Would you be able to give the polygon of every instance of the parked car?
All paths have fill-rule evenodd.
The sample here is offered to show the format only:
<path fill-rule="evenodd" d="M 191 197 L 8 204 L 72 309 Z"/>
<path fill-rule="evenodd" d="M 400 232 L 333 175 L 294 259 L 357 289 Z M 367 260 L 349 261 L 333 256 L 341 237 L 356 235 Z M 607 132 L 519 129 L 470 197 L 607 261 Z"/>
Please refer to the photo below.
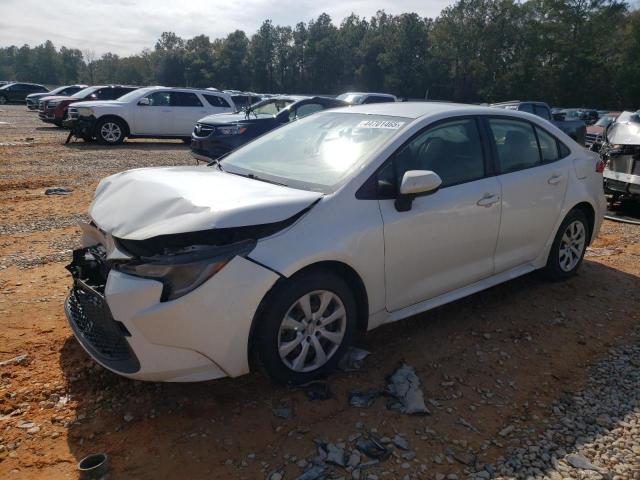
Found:
<path fill-rule="evenodd" d="M 48 89 L 42 85 L 30 83 L 22 83 L 18 82 L 16 83 L 11 83 L 0 86 L 0 105 L 6 104 L 12 102 L 24 102 L 27 95 L 34 93 L 44 93 L 48 92 Z"/>
<path fill-rule="evenodd" d="M 189 143 L 196 120 L 208 114 L 232 112 L 236 109 L 230 96 L 221 92 L 182 88 L 156 87 L 147 87 L 135 90 L 114 101 L 96 101 L 69 105 L 69 119 L 64 123 L 75 135 L 89 141 L 96 138 L 100 143 L 114 145 L 122 143 L 125 138 L 177 138 Z"/>
<path fill-rule="evenodd" d="M 103 85 L 101 86 L 91 86 L 81 90 L 70 96 L 62 96 L 62 95 L 42 97 L 39 101 L 39 118 L 46 123 L 53 123 L 59 127 L 63 127 L 63 122 L 67 116 L 69 104 L 74 103 L 99 100 L 114 100 L 130 92 L 139 88 L 134 86 L 110 85 Z"/>
<path fill-rule="evenodd" d="M 72 95 L 81 90 L 88 87 L 86 85 L 69 85 L 59 87 L 49 92 L 34 93 L 27 95 L 26 100 L 26 105 L 29 110 L 38 110 L 39 100 L 47 96 L 68 96 Z"/>
<path fill-rule="evenodd" d="M 208 162 L 225 154 L 270 130 L 318 111 L 347 105 L 347 103 L 333 98 L 320 97 L 281 96 L 261 101 L 233 114 L 212 115 L 201 119 L 197 122 L 193 131 L 191 143 L 192 154 L 196 159 Z"/>
<path fill-rule="evenodd" d="M 491 107 L 500 108 L 510 110 L 515 110 L 533 114 L 542 118 L 554 124 L 580 145 L 585 145 L 586 126 L 584 121 L 577 118 L 572 118 L 566 114 L 566 110 L 556 113 L 552 115 L 551 110 L 547 104 L 543 102 L 531 101 L 522 101 L 516 100 L 491 104 Z"/>
<path fill-rule="evenodd" d="M 620 114 L 620 112 L 609 112 L 605 115 L 602 115 L 596 123 L 587 127 L 586 130 L 586 137 L 585 146 L 598 152 L 598 150 L 603 140 L 603 134 L 607 127 L 613 123 Z"/>
<path fill-rule="evenodd" d="M 305 383 L 333 370 L 358 332 L 420 313 L 541 268 L 553 279 L 569 278 L 579 267 L 588 244 L 598 234 L 605 205 L 602 187 L 602 163 L 596 153 L 586 150 L 546 120 L 514 111 L 431 102 L 403 103 L 355 106 L 319 112 L 271 131 L 210 165 L 135 169 L 105 178 L 98 186 L 90 210 L 91 224 L 83 225 L 85 247 L 75 251 L 70 266 L 74 281 L 65 309 L 76 338 L 96 361 L 114 372 L 134 379 L 160 381 L 196 381 L 246 374 L 253 352 L 275 381 Z"/>
<path fill-rule="evenodd" d="M 604 171 L 604 191 L 611 195 L 610 200 L 612 202 L 631 199 L 640 200 L 640 110 L 636 112 L 624 111 L 617 118 L 605 131 L 603 144 L 599 150 L 606 162 L 606 167 Z"/>
<path fill-rule="evenodd" d="M 585 122 L 587 126 L 595 124 L 599 118 L 599 114 L 597 110 L 585 108 L 579 109 L 580 114 L 580 118 Z"/>
<path fill-rule="evenodd" d="M 355 92 L 354 92 L 348 92 L 340 95 L 336 98 L 344 101 L 352 105 L 393 102 L 398 101 L 397 97 L 393 95 L 384 93 Z"/>

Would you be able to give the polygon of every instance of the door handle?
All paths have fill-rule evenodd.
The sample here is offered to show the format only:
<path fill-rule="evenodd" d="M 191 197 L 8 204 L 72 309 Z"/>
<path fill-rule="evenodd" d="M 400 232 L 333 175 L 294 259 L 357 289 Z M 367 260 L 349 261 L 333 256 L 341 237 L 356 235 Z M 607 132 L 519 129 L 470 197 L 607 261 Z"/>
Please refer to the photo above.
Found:
<path fill-rule="evenodd" d="M 548 183 L 552 185 L 555 185 L 560 183 L 561 182 L 563 177 L 561 175 L 557 174 L 554 174 L 548 179 Z"/>
<path fill-rule="evenodd" d="M 500 201 L 500 196 L 498 195 L 493 194 L 489 193 L 485 193 L 484 195 L 477 203 L 478 206 L 490 207 L 492 205 Z"/>

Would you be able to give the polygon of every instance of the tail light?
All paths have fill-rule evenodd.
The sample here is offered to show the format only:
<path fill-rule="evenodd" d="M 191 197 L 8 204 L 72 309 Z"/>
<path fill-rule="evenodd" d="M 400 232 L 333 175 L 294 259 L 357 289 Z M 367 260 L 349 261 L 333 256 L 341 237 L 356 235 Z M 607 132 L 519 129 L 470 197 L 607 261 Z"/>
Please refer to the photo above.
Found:
<path fill-rule="evenodd" d="M 599 159 L 599 160 L 596 165 L 596 172 L 599 173 L 603 173 L 606 165 L 606 163 L 603 159 Z"/>

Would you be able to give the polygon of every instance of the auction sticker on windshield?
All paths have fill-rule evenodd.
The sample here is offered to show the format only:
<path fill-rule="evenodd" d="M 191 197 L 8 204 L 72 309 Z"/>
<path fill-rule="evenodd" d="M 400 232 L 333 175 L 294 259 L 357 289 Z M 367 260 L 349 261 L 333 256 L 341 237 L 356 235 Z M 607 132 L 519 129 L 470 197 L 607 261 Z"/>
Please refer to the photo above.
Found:
<path fill-rule="evenodd" d="M 405 122 L 384 120 L 386 121 L 374 120 L 366 120 L 360 122 L 357 126 L 357 128 L 366 128 L 387 129 L 391 129 L 395 130 L 399 129 L 403 126 Z"/>

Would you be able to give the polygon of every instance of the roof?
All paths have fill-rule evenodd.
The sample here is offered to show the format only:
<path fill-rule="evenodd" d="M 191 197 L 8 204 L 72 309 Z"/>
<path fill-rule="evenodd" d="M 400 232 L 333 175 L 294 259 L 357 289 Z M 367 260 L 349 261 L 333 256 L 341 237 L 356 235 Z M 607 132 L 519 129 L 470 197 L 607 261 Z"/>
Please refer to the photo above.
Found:
<path fill-rule="evenodd" d="M 358 105 L 347 107 L 331 111 L 338 111 L 379 115 L 395 116 L 415 119 L 425 116 L 433 115 L 445 112 L 455 113 L 459 112 L 471 114 L 497 114 L 495 108 L 472 105 L 443 102 L 389 102 L 387 103 L 381 103 Z"/>
<path fill-rule="evenodd" d="M 374 95 L 390 97 L 396 98 L 395 95 L 387 93 L 371 92 L 353 92 L 349 91 L 351 92 L 346 92 L 340 95 Z"/>

